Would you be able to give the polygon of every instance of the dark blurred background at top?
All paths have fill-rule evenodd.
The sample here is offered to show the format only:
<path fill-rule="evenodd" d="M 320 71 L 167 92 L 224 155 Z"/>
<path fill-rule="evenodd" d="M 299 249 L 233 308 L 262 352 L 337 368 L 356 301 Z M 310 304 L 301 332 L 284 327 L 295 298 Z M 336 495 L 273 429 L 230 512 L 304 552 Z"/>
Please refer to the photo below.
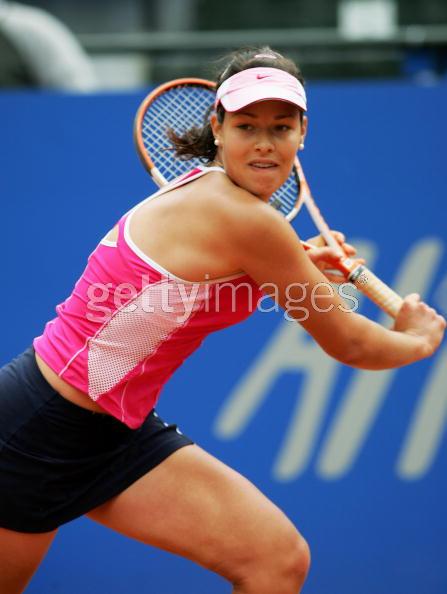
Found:
<path fill-rule="evenodd" d="M 246 45 L 269 45 L 297 59 L 307 79 L 409 78 L 426 85 L 447 77 L 447 0 L 226 0 L 220 3 L 209 0 L 74 0 L 31 0 L 21 3 L 0 0 L 0 84 L 4 87 L 40 86 L 82 91 L 135 88 L 181 76 L 199 76 L 212 77 L 214 60 L 231 50 Z M 46 54 L 38 65 L 36 55 L 41 51 Z M 65 71 L 62 60 L 73 58 Z M 49 33 L 45 32 L 44 18 L 48 18 Z M 37 40 L 34 50 L 29 39 L 34 36 Z M 47 73 L 52 66 L 54 56 L 53 79 Z M 39 23 L 39 32 L 33 29 L 36 18 Z"/>

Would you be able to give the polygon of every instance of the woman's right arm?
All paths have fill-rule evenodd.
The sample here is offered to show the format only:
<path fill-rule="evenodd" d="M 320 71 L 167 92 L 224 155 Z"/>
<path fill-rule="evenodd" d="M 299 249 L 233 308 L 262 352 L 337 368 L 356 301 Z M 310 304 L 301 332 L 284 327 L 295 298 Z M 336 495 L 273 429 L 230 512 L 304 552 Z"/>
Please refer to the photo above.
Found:
<path fill-rule="evenodd" d="M 234 201 L 231 215 L 230 234 L 231 256 L 236 267 L 241 268 L 285 310 L 290 318 L 297 320 L 313 337 L 328 354 L 341 362 L 357 368 L 377 370 L 403 366 L 432 355 L 438 347 L 442 339 L 446 325 L 445 319 L 420 300 L 417 295 L 411 295 L 406 298 L 392 329 L 387 329 L 359 314 L 347 310 L 347 306 L 328 281 L 306 255 L 294 230 L 282 216 L 268 205 L 258 200 L 246 199 L 241 195 L 239 200 Z"/>

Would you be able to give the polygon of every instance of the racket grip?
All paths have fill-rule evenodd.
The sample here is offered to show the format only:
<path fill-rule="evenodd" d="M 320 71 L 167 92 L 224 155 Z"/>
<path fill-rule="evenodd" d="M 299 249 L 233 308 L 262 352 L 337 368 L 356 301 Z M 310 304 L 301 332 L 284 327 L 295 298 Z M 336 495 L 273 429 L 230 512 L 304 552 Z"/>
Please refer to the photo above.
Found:
<path fill-rule="evenodd" d="M 354 261 L 346 257 L 340 261 L 336 268 L 343 273 L 347 281 L 351 283 L 364 294 L 380 308 L 393 318 L 396 318 L 399 311 L 403 303 L 403 299 L 364 265 L 356 265 Z M 306 251 L 311 249 L 316 246 L 304 241 L 300 241 Z"/>
<path fill-rule="evenodd" d="M 357 289 L 366 295 L 384 311 L 393 318 L 396 318 L 403 302 L 402 298 L 365 266 L 359 265 L 348 274 L 348 281 L 355 285 Z"/>

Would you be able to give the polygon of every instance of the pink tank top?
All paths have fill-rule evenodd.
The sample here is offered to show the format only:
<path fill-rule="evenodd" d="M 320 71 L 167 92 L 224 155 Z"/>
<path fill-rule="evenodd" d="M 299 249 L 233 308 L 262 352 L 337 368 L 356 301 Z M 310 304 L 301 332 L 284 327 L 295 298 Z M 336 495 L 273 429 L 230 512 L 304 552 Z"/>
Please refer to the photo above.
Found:
<path fill-rule="evenodd" d="M 201 282 L 186 281 L 170 273 L 143 253 L 133 242 L 128 230 L 133 213 L 149 200 L 167 191 L 196 179 L 220 167 L 195 170 L 141 202 L 119 220 L 117 241 L 113 242 L 103 239 L 89 257 L 88 262 L 70 297 L 56 307 L 57 316 L 46 324 L 43 334 L 35 338 L 33 344 L 37 353 L 63 380 L 87 394 L 105 410 L 131 428 L 139 427 L 156 403 L 163 386 L 172 374 L 192 352 L 196 350 L 207 334 L 244 320 L 255 310 L 261 293 L 252 279 L 244 274 Z"/>

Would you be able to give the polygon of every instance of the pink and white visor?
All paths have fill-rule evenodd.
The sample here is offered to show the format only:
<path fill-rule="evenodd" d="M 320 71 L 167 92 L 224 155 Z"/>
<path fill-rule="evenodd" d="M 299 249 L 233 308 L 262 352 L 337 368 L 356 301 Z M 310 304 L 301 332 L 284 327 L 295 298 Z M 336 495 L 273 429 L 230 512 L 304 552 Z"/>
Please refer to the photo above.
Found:
<path fill-rule="evenodd" d="M 265 100 L 281 100 L 294 104 L 304 111 L 307 110 L 306 94 L 303 85 L 293 76 L 278 68 L 257 67 L 244 70 L 232 76 L 223 82 L 217 90 L 215 108 L 221 103 L 225 110 L 229 112 L 235 112 L 252 103 Z"/>

